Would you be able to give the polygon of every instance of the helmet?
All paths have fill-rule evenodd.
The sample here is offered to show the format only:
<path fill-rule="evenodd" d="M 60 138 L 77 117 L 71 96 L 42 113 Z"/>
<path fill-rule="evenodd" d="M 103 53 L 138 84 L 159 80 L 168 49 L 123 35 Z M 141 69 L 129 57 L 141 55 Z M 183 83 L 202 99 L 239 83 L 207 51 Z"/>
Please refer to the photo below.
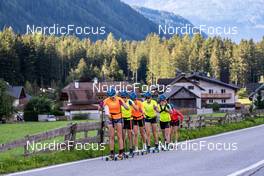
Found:
<path fill-rule="evenodd" d="M 150 92 L 147 92 L 143 95 L 147 98 L 148 96 L 148 98 L 152 96 Z"/>
<path fill-rule="evenodd" d="M 128 95 L 129 94 L 125 91 L 121 91 L 123 92 L 120 92 L 120 97 L 127 97 Z"/>
<path fill-rule="evenodd" d="M 159 100 L 162 101 L 166 100 L 166 98 L 163 94 L 159 96 Z"/>
<path fill-rule="evenodd" d="M 107 96 L 112 97 L 116 95 L 116 93 L 115 89 L 112 89 L 111 87 L 111 89 L 107 91 Z"/>
<path fill-rule="evenodd" d="M 137 94 L 134 92 L 133 91 L 130 95 L 130 99 L 133 100 L 135 100 L 137 98 Z"/>

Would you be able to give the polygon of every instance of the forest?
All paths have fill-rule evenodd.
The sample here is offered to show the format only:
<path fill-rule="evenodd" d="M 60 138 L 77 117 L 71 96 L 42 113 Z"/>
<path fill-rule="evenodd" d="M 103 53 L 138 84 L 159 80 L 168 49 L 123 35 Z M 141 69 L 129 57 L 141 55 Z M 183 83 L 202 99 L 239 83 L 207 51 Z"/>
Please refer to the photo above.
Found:
<path fill-rule="evenodd" d="M 39 34 L 23 35 L 17 34 L 10 28 L 5 28 L 0 33 L 0 77 L 12 85 L 31 85 L 45 88 L 50 87 L 62 87 L 73 80 L 90 81 L 95 77 L 101 80 L 125 80 L 137 82 L 154 83 L 160 78 L 168 78 L 175 77 L 177 72 L 203 72 L 222 81 L 244 86 L 249 83 L 253 83 L 263 81 L 264 69 L 264 37 L 258 42 L 251 40 L 241 40 L 238 44 L 228 39 L 217 37 L 213 37 L 203 38 L 201 35 L 197 34 L 192 37 L 186 35 L 182 37 L 176 35 L 169 39 L 161 38 L 155 34 L 149 34 L 145 40 L 137 41 L 130 41 L 116 40 L 111 32 L 105 40 L 98 40 L 94 42 L 88 38 L 80 39 L 74 36 L 47 36 Z"/>

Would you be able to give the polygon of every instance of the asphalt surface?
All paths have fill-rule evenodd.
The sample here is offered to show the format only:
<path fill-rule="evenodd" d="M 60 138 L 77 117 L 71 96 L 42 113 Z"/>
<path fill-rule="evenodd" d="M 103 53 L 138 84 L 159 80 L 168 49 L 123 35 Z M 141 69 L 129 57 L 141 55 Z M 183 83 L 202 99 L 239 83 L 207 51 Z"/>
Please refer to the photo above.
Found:
<path fill-rule="evenodd" d="M 184 145 L 178 146 L 178 150 L 156 153 L 158 154 L 150 154 L 143 156 L 137 156 L 134 158 L 121 161 L 106 161 L 99 159 L 83 161 L 82 162 L 33 170 L 28 172 L 20 173 L 16 173 L 16 175 L 31 176 L 81 176 L 85 175 L 98 176 L 138 176 L 136 175 L 145 176 L 169 176 L 173 175 L 186 176 L 223 176 L 232 174 L 264 159 L 264 125 L 258 127 L 214 136 L 207 138 L 202 138 L 197 140 L 191 141 L 191 145 L 195 145 L 202 141 L 203 144 L 207 144 L 201 150 L 195 151 L 198 148 L 193 148 L 193 150 L 185 150 Z M 259 176 L 264 176 L 264 167 L 260 166 L 242 174 L 244 176 L 248 175 Z M 221 143 L 223 147 L 212 151 L 212 146 L 216 146 L 217 143 Z M 229 145 L 233 145 L 233 147 L 229 147 Z"/>

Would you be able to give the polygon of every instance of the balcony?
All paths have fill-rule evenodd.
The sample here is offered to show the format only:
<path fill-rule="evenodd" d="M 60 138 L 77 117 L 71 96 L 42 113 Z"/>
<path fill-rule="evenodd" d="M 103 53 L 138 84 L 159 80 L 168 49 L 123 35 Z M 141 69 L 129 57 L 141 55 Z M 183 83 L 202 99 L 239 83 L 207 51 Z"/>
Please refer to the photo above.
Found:
<path fill-rule="evenodd" d="M 231 98 L 232 94 L 230 93 L 202 93 L 201 96 L 202 99 L 227 99 Z"/>

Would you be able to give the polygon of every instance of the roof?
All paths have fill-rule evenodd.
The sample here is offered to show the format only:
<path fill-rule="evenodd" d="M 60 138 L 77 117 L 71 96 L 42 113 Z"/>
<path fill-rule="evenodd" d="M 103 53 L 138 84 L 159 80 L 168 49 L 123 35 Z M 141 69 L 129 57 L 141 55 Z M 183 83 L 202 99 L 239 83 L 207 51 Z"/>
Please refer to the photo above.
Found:
<path fill-rule="evenodd" d="M 177 93 L 183 89 L 194 95 L 194 96 L 198 98 L 200 97 L 193 92 L 183 86 L 178 86 L 174 85 L 171 87 L 171 91 L 167 91 L 162 94 L 167 98 L 171 97 L 172 96 Z"/>
<path fill-rule="evenodd" d="M 175 81 L 175 78 L 161 78 L 159 79 L 158 79 L 157 83 L 160 85 L 166 85 L 170 84 L 174 79 Z"/>
<path fill-rule="evenodd" d="M 61 94 L 60 96 L 61 100 L 65 101 L 69 98 L 72 104 L 94 104 L 98 103 L 103 99 L 105 98 L 107 89 L 108 88 L 112 86 L 115 86 L 117 90 L 123 90 L 123 88 L 130 84 L 127 82 L 99 82 L 95 85 L 94 82 L 78 82 L 79 86 L 75 88 L 75 82 L 72 82 L 63 89 Z M 127 89 L 132 90 L 131 86 Z"/>
<path fill-rule="evenodd" d="M 28 100 L 31 99 L 31 96 L 25 92 L 25 90 L 23 86 L 12 86 L 8 85 L 7 89 L 7 93 L 11 96 L 17 99 L 23 98 L 27 98 Z M 24 93 L 24 97 L 20 97 L 23 96 L 22 93 L 23 95 Z"/>
<path fill-rule="evenodd" d="M 175 78 L 174 79 L 170 84 L 172 85 L 178 82 L 183 79 L 187 80 L 186 81 L 191 83 L 197 87 L 202 90 L 206 90 L 203 88 L 195 82 L 191 80 L 184 75 L 181 75 Z"/>
<path fill-rule="evenodd" d="M 256 92 L 254 91 L 262 85 L 261 83 L 248 83 L 246 84 L 245 85 L 246 89 L 249 94 L 252 94 L 250 93 Z"/>
<path fill-rule="evenodd" d="M 261 90 L 264 90 L 264 84 L 261 85 L 253 92 L 249 95 L 249 98 L 253 98 L 253 96 Z"/>
<path fill-rule="evenodd" d="M 193 73 L 193 74 L 187 77 L 190 79 L 195 79 L 204 80 L 204 81 L 213 83 L 227 87 L 233 89 L 237 90 L 238 88 L 239 90 L 239 87 L 233 84 L 229 84 L 221 81 L 214 78 L 208 77 L 207 76 L 203 76 L 197 73 Z"/>

